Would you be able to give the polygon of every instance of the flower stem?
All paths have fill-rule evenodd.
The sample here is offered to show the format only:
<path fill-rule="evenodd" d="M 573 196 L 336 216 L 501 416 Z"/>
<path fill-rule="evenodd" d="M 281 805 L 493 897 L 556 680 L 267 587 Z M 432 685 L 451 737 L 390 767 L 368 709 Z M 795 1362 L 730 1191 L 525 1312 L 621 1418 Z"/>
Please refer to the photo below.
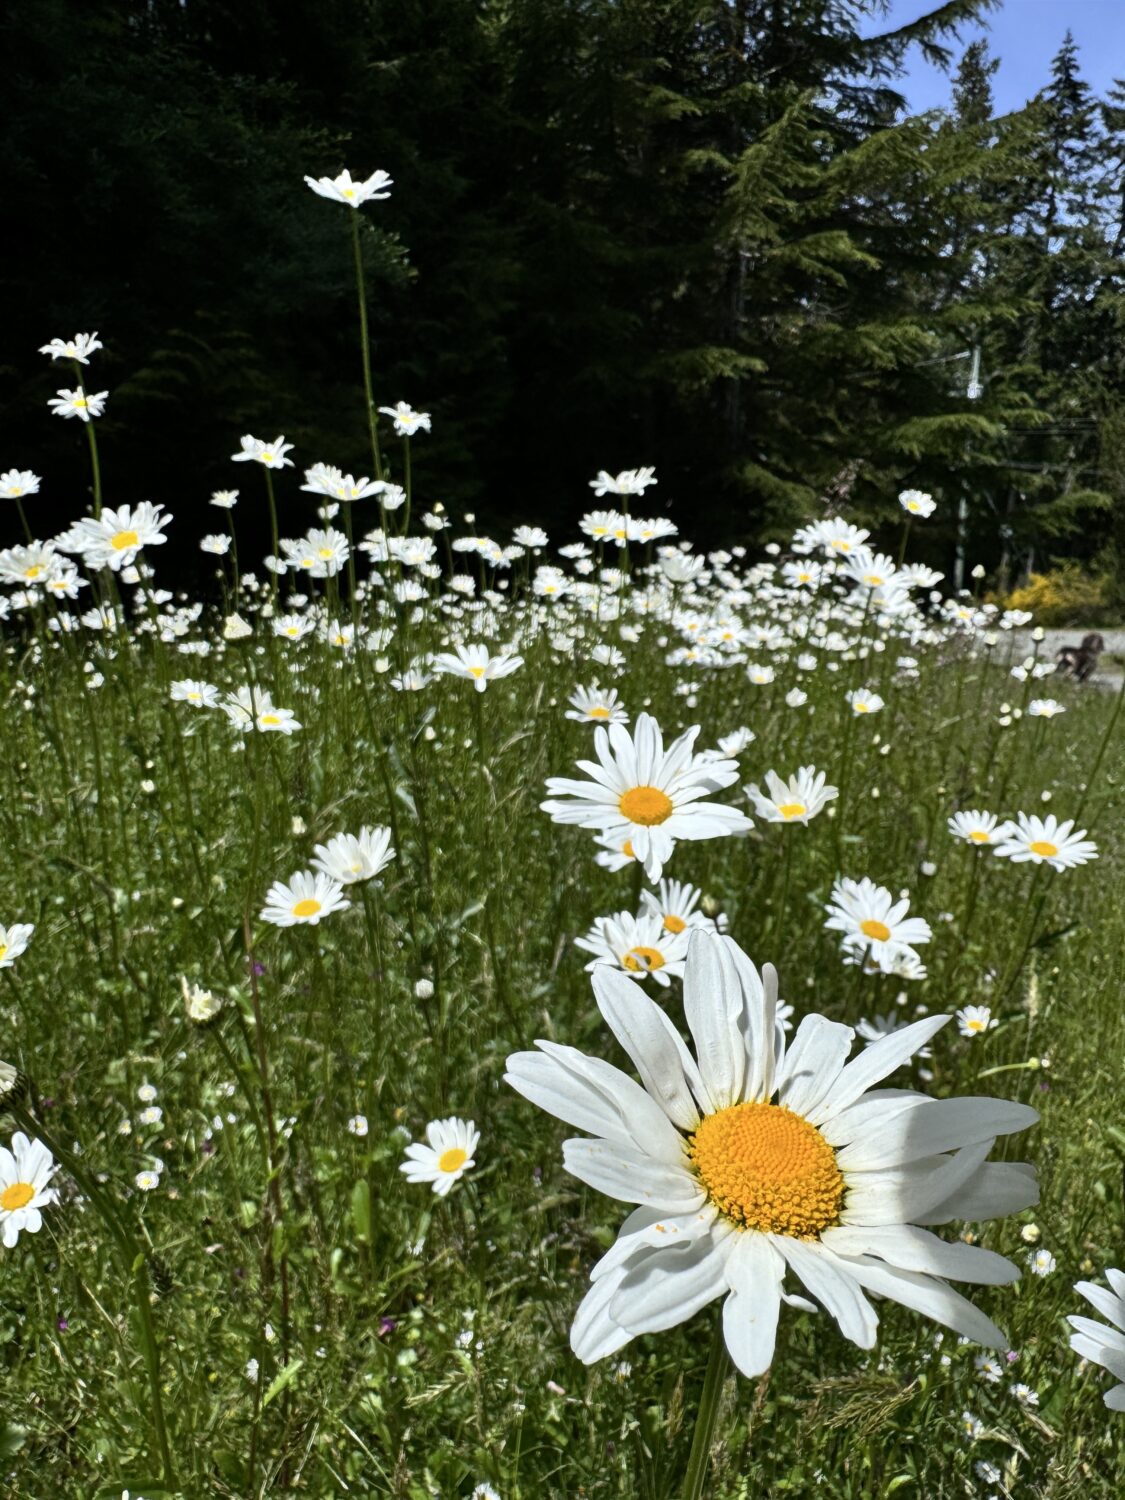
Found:
<path fill-rule="evenodd" d="M 730 1368 L 730 1357 L 726 1347 L 720 1313 L 716 1322 L 712 1346 L 697 1414 L 690 1453 L 682 1493 L 682 1500 L 701 1500 L 709 1464 L 725 1380 Z"/>
<path fill-rule="evenodd" d="M 353 245 L 361 336 L 361 349 L 367 417 L 376 479 L 383 480 L 384 472 L 379 446 L 371 369 L 370 347 L 365 284 L 359 226 L 358 210 L 351 213 Z"/>

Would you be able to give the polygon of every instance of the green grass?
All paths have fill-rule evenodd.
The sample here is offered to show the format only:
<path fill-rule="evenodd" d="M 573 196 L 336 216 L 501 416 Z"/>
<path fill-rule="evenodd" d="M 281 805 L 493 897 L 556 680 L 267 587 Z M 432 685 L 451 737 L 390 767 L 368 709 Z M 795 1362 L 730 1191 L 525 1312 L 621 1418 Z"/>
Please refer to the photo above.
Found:
<path fill-rule="evenodd" d="M 748 838 L 679 846 L 667 873 L 703 886 L 753 960 L 777 963 L 784 1000 L 849 1021 L 894 1009 L 991 1003 L 1002 1024 L 981 1040 L 941 1031 L 932 1048 L 933 1093 L 993 1092 L 1035 1104 L 1043 1123 L 1005 1148 L 1041 1170 L 1041 1207 L 983 1228 L 983 1242 L 1024 1264 L 1031 1221 L 1059 1262 L 1054 1274 L 970 1293 L 1007 1331 L 1019 1358 L 996 1386 L 977 1375 L 973 1349 L 902 1309 L 882 1303 L 879 1345 L 868 1355 L 842 1340 L 829 1318 L 783 1308 L 777 1358 L 764 1379 L 729 1383 L 708 1495 L 1114 1497 L 1125 1487 L 1124 1426 L 1100 1402 L 1110 1379 L 1069 1352 L 1065 1314 L 1085 1310 L 1071 1283 L 1125 1262 L 1122 1195 L 1125 1131 L 1123 744 L 1115 732 L 1087 788 L 1117 700 L 1049 682 L 1070 710 L 1060 719 L 998 725 L 1001 704 L 1030 696 L 995 662 L 954 641 L 920 647 L 917 681 L 893 674 L 898 642 L 864 665 L 804 674 L 808 706 L 785 707 L 798 669 L 782 660 L 773 687 L 752 688 L 741 670 L 667 666 L 668 625 L 648 620 L 619 673 L 588 664 L 596 640 L 619 642 L 617 626 L 579 620 L 574 652 L 522 629 L 523 668 L 478 697 L 468 683 L 440 677 L 418 694 L 392 691 L 391 672 L 452 633 L 489 638 L 427 605 L 416 622 L 402 611 L 386 657 L 274 641 L 246 602 L 256 635 L 197 659 L 147 635 L 51 637 L 31 613 L 0 659 L 6 872 L 0 921 L 37 923 L 29 949 L 4 973 L 0 1054 L 32 1079 L 44 1128 L 99 1181 L 147 1251 L 129 1279 L 100 1210 L 64 1171 L 41 1233 L 0 1254 L 0 1492 L 24 1500 L 165 1492 L 134 1285 L 151 1304 L 176 1483 L 183 1496 L 467 1496 L 485 1480 L 506 1500 L 673 1496 L 679 1492 L 716 1309 L 586 1370 L 568 1351 L 569 1319 L 625 1211 L 565 1176 L 559 1158 L 565 1130 L 501 1084 L 505 1055 L 543 1035 L 626 1064 L 599 1017 L 574 939 L 599 915 L 635 905 L 640 873 L 596 868 L 592 834 L 552 824 L 538 808 L 547 774 L 570 775 L 592 732 L 562 716 L 574 683 L 613 679 L 634 717 L 648 703 L 668 735 L 698 722 L 701 748 L 745 722 L 758 736 L 741 758 L 744 783 L 812 762 L 842 788 L 836 812 L 804 828 L 758 825 Z M 927 980 L 910 986 L 843 967 L 822 907 L 839 872 L 905 889 L 934 928 Z M 314 843 L 367 823 L 390 824 L 397 857 L 368 896 L 314 928 L 271 929 L 257 919 L 269 883 L 308 866 Z M 1078 871 L 1036 873 L 954 843 L 944 822 L 960 806 L 1041 812 L 1044 792 L 1060 818 L 1081 812 L 1102 857 Z M 405 1140 L 450 1112 L 478 1122 L 478 1166 L 443 1202 L 398 1173 Z M 229 688 L 255 679 L 304 723 L 295 736 L 239 735 L 220 714 L 169 702 L 168 682 L 191 674 Z M 883 688 L 887 709 L 844 730 L 847 678 Z M 213 1025 L 192 1026 L 181 998 L 181 975 L 227 999 Z M 132 1179 L 156 1155 L 166 1166 L 159 1190 L 140 1194 Z M 158 1088 L 161 1124 L 138 1125 L 142 1082 Z M 1039 1392 L 1038 1410 L 1023 1410 L 1007 1389 L 1017 1379 Z M 524 618 L 508 606 L 491 639 L 511 639 Z M 1004 1469 L 1003 1487 L 973 1477 L 981 1459 Z M 975 1443 L 960 1430 L 966 1409 L 988 1429 Z M 741 617 L 767 621 L 775 607 L 744 602 Z M 357 1111 L 370 1121 L 366 1139 L 347 1133 Z M 678 1019 L 679 982 L 659 995 Z M 216 637 L 208 614 L 190 638 Z M 105 682 L 85 684 L 88 657 Z"/>

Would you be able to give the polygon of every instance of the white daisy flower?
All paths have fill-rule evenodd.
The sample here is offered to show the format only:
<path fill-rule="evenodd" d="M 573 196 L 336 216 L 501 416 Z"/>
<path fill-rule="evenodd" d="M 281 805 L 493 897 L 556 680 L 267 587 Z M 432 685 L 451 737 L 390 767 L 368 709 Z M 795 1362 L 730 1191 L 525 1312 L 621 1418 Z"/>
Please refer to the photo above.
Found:
<path fill-rule="evenodd" d="M 677 840 L 698 840 L 744 833 L 752 826 L 750 819 L 734 808 L 698 800 L 710 792 L 734 785 L 740 775 L 735 761 L 719 759 L 697 764 L 691 754 L 700 726 L 693 726 L 664 750 L 661 728 L 651 714 L 640 714 L 633 735 L 621 724 L 595 730 L 594 747 L 599 762 L 579 761 L 578 765 L 591 780 L 551 777 L 545 785 L 552 797 L 539 805 L 555 821 L 599 830 L 608 838 L 630 843 L 651 881 L 658 881 Z"/>
<path fill-rule="evenodd" d="M 104 346 L 95 333 L 78 333 L 70 340 L 55 338 L 51 339 L 48 344 L 40 347 L 38 352 L 49 355 L 53 361 L 62 358 L 68 358 L 83 364 L 88 364 L 90 355 Z"/>
<path fill-rule="evenodd" d="M 861 688 L 846 693 L 845 697 L 855 715 L 878 713 L 884 706 L 884 701 L 880 695 L 869 689 Z"/>
<path fill-rule="evenodd" d="M 648 910 L 636 917 L 626 911 L 596 919 L 585 936 L 575 939 L 575 946 L 593 954 L 593 959 L 585 966 L 589 971 L 600 965 L 614 965 L 631 974 L 652 976 L 662 988 L 668 986 L 671 978 L 682 976 L 687 950 L 686 929 L 676 933 L 666 929 L 661 912 Z"/>
<path fill-rule="evenodd" d="M 207 534 L 199 542 L 200 550 L 211 555 L 224 556 L 229 552 L 231 545 L 231 539 L 229 535 L 221 534 Z"/>
<path fill-rule="evenodd" d="M 30 1139 L 21 1131 L 12 1136 L 11 1149 L 0 1145 L 0 1241 L 6 1249 L 15 1248 L 20 1232 L 37 1233 L 42 1225 L 42 1209 L 58 1202 L 57 1191 L 48 1186 L 57 1168 L 49 1151 L 40 1141 Z"/>
<path fill-rule="evenodd" d="M 794 535 L 792 543 L 794 551 L 803 554 L 819 549 L 831 557 L 848 556 L 866 543 L 870 533 L 839 518 L 830 518 L 801 527 Z"/>
<path fill-rule="evenodd" d="M 361 181 L 353 180 L 349 171 L 345 168 L 335 179 L 324 177 L 316 179 L 306 175 L 303 180 L 313 192 L 322 197 L 342 203 L 355 208 L 368 201 L 377 201 L 389 198 L 393 180 L 384 170 L 377 170 L 368 178 Z"/>
<path fill-rule="evenodd" d="M 955 1012 L 960 1035 L 965 1038 L 972 1038 L 996 1028 L 999 1024 L 998 1019 L 992 1017 L 991 1008 L 986 1005 L 969 1005 Z"/>
<path fill-rule="evenodd" d="M 907 897 L 896 902 L 889 891 L 865 877 L 858 882 L 842 876 L 835 883 L 830 901 L 825 908 L 829 914 L 826 929 L 841 931 L 843 949 L 857 955 L 864 955 L 883 972 L 890 972 L 895 959 L 905 950 L 912 950 L 916 944 L 928 942 L 932 934 L 930 926 L 924 919 L 906 917 L 910 905 Z"/>
<path fill-rule="evenodd" d="M 170 686 L 170 700 L 176 702 L 185 702 L 196 708 L 215 708 L 219 706 L 219 689 L 210 683 L 189 679 L 173 681 Z"/>
<path fill-rule="evenodd" d="M 347 1131 L 357 1138 L 367 1137 L 369 1127 L 367 1118 L 361 1114 L 356 1114 L 347 1120 Z"/>
<path fill-rule="evenodd" d="M 780 1302 L 811 1305 L 783 1288 L 790 1270 L 835 1318 L 845 1336 L 864 1349 L 875 1346 L 878 1316 L 866 1293 L 895 1300 L 987 1346 L 1007 1347 L 1002 1331 L 947 1283 L 947 1279 L 1002 1285 L 1019 1277 L 1016 1267 L 992 1252 L 935 1236 L 925 1226 L 1014 1212 L 1036 1198 L 1034 1172 L 1024 1165 L 985 1162 L 996 1138 L 1029 1127 L 1038 1117 L 1026 1106 L 986 1098 L 933 1100 L 917 1092 L 876 1089 L 949 1019 L 929 1016 L 872 1045 L 847 1064 L 854 1031 L 818 1015 L 806 1016 L 788 1048 L 775 1028 L 776 973 L 767 965 L 761 976 L 733 940 L 693 931 L 684 982 L 684 1008 L 697 1053 L 694 1058 L 663 1011 L 630 978 L 605 966 L 593 970 L 593 989 L 603 1016 L 639 1071 L 641 1085 L 602 1060 L 548 1040 L 508 1058 L 507 1082 L 535 1104 L 592 1135 L 563 1143 L 566 1170 L 594 1189 L 637 1206 L 596 1268 L 571 1332 L 572 1349 L 586 1364 L 613 1354 L 639 1334 L 671 1328 L 722 1296 L 724 1337 L 736 1365 L 747 1377 L 761 1375 L 772 1363 Z"/>
<path fill-rule="evenodd" d="M 0 926 L 0 969 L 11 967 L 16 959 L 26 951 L 30 939 L 35 929 L 35 924 L 17 923 L 9 927 Z"/>
<path fill-rule="evenodd" d="M 654 467 L 650 466 L 632 470 L 621 471 L 616 476 L 612 476 L 605 470 L 599 471 L 597 478 L 589 482 L 597 497 L 602 497 L 608 494 L 631 496 L 642 495 L 647 487 L 657 483 Z"/>
<path fill-rule="evenodd" d="M 239 490 L 218 490 L 212 493 L 209 502 L 212 506 L 226 510 L 232 510 L 238 502 Z"/>
<path fill-rule="evenodd" d="M 966 810 L 954 814 L 947 819 L 947 829 L 953 837 L 975 845 L 989 845 L 998 843 L 1006 834 L 1010 826 L 1007 821 L 1001 822 L 996 814 L 981 810 Z"/>
<path fill-rule="evenodd" d="M 723 757 L 736 758 L 756 740 L 756 734 L 747 726 L 743 726 L 720 738 L 716 742 Z"/>
<path fill-rule="evenodd" d="M 56 415 L 66 419 L 77 418 L 85 423 L 103 414 L 105 403 L 108 398 L 108 390 L 97 393 L 88 393 L 80 387 L 76 390 L 58 389 L 56 397 L 48 400 L 48 405 Z"/>
<path fill-rule="evenodd" d="M 1052 699 L 1033 699 L 1028 704 L 1026 712 L 1029 717 L 1042 717 L 1051 718 L 1066 712 L 1066 706 Z"/>
<path fill-rule="evenodd" d="M 615 688 L 604 692 L 597 683 L 588 688 L 577 686 L 567 701 L 573 706 L 564 715 L 569 719 L 581 722 L 624 724 L 629 723 L 629 715 L 622 704 Z"/>
<path fill-rule="evenodd" d="M 911 515 L 927 518 L 932 514 L 936 507 L 936 503 L 930 495 L 918 490 L 908 489 L 901 492 L 898 497 L 900 506 Z"/>
<path fill-rule="evenodd" d="M 406 1148 L 406 1158 L 399 1166 L 410 1183 L 431 1183 L 435 1194 L 445 1197 L 465 1173 L 476 1165 L 474 1153 L 481 1137 L 474 1122 L 451 1117 L 432 1121 L 426 1127 L 426 1144 L 413 1143 Z"/>
<path fill-rule="evenodd" d="M 471 680 L 478 692 L 484 692 L 491 680 L 508 676 L 523 665 L 523 657 L 503 651 L 494 656 L 490 655 L 488 647 L 483 644 L 457 645 L 454 653 L 438 653 L 433 658 L 431 664 L 434 671 Z"/>
<path fill-rule="evenodd" d="M 38 493 L 41 480 L 33 471 L 20 471 L 13 468 L 0 474 L 0 495 L 12 498 L 20 498 Z"/>
<path fill-rule="evenodd" d="M 288 882 L 277 881 L 269 889 L 260 919 L 284 928 L 302 924 L 316 925 L 325 917 L 350 905 L 339 883 L 322 873 L 310 870 L 294 874 Z"/>
<path fill-rule="evenodd" d="M 702 896 L 701 890 L 689 884 L 669 879 L 660 880 L 658 894 L 647 890 L 641 892 L 641 902 L 650 913 L 660 916 L 665 931 L 674 935 L 685 932 L 689 927 L 699 926 L 714 927 L 713 921 L 697 908 Z"/>
<path fill-rule="evenodd" d="M 1110 1327 L 1084 1315 L 1068 1315 L 1068 1321 L 1076 1331 L 1070 1338 L 1070 1348 L 1082 1357 L 1101 1366 L 1119 1382 L 1103 1396 L 1104 1404 L 1112 1411 L 1125 1412 L 1125 1271 L 1107 1268 L 1105 1275 L 1112 1290 L 1107 1290 L 1087 1281 L 1079 1281 L 1074 1289 L 1114 1326 Z"/>
<path fill-rule="evenodd" d="M 316 845 L 312 863 L 314 867 L 343 886 L 368 880 L 379 874 L 396 856 L 396 852 L 391 846 L 391 829 L 381 826 L 373 827 L 363 826 L 358 835 L 339 834 L 324 844 Z"/>
<path fill-rule="evenodd" d="M 999 856 L 1021 862 L 1045 863 L 1059 871 L 1081 865 L 1098 857 L 1096 843 L 1085 838 L 1085 828 L 1074 832 L 1074 820 L 1061 822 L 1051 813 L 1045 819 L 1019 812 L 1015 823 L 1009 823 L 1002 837 L 996 842 L 995 853 Z"/>
<path fill-rule="evenodd" d="M 747 793 L 753 802 L 756 814 L 768 822 L 779 823 L 799 822 L 805 825 L 838 796 L 838 788 L 826 784 L 826 774 L 809 765 L 802 768 L 785 782 L 772 769 L 766 773 L 767 796 L 756 783 L 748 786 Z"/>
<path fill-rule="evenodd" d="M 233 461 L 255 461 L 270 469 L 278 469 L 288 466 L 293 466 L 293 461 L 285 455 L 292 449 L 293 444 L 286 442 L 283 436 L 279 436 L 271 443 L 246 434 L 240 438 L 240 451 L 231 456 Z"/>
<path fill-rule="evenodd" d="M 399 401 L 392 407 L 380 407 L 379 412 L 392 418 L 395 433 L 400 436 L 412 436 L 419 431 L 431 432 L 431 417 L 429 413 L 415 411 L 407 402 Z"/>
<path fill-rule="evenodd" d="M 130 568 L 142 548 L 164 544 L 167 540 L 162 531 L 173 518 L 163 514 L 163 505 L 143 502 L 136 507 L 103 508 L 100 518 L 85 517 L 77 522 L 57 539 L 57 545 L 64 552 L 80 554 L 87 567 L 94 569 L 107 567 L 116 572 Z"/>

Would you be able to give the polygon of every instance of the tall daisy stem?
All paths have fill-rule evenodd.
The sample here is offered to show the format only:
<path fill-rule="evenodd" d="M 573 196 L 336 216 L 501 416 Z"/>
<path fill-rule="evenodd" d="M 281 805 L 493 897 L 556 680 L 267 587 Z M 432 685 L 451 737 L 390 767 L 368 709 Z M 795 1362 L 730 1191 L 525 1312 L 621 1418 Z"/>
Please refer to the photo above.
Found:
<path fill-rule="evenodd" d="M 699 1500 L 703 1494 L 726 1377 L 730 1369 L 730 1357 L 726 1347 L 721 1314 L 716 1323 L 712 1346 L 699 1405 L 682 1493 L 682 1500 Z"/>
<path fill-rule="evenodd" d="M 358 211 L 354 210 L 351 215 L 353 247 L 360 323 L 361 345 L 366 409 L 375 475 L 378 480 L 383 480 L 384 472 L 377 434 L 377 422 L 372 379 L 367 307 Z"/>

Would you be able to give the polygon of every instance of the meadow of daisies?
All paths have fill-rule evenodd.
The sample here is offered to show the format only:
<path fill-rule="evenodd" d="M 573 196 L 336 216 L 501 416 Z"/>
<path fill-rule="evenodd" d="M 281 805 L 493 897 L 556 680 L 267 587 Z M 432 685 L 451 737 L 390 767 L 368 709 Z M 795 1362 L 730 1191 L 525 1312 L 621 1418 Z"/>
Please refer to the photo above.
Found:
<path fill-rule="evenodd" d="M 11 467 L 0 490 L 27 539 L 0 552 L 6 871 L 0 917 L 0 1493 L 15 1497 L 638 1497 L 875 1496 L 1116 1497 L 1125 1486 L 1125 1129 L 1121 694 L 1076 686 L 1014 646 L 1015 617 L 910 560 L 910 537 L 935 510 L 930 495 L 904 490 L 894 524 L 872 532 L 828 510 L 780 546 L 701 553 L 662 510 L 652 469 L 598 474 L 576 533 L 481 536 L 425 493 L 426 413 L 378 388 L 358 255 L 356 443 L 351 455 L 296 454 L 287 440 L 232 435 L 231 488 L 199 500 L 213 527 L 113 490 L 113 452 L 99 452 L 96 333 L 44 345 L 68 381 L 51 405 L 90 454 L 89 505 L 60 536 L 38 536 L 35 499 L 51 477 Z M 341 256 L 389 177 L 307 180 L 341 219 Z M 161 584 L 162 546 L 209 554 L 215 584 L 188 597 Z M 278 535 L 277 497 L 307 495 L 306 533 Z M 239 554 L 239 518 L 272 524 L 270 556 Z"/>

